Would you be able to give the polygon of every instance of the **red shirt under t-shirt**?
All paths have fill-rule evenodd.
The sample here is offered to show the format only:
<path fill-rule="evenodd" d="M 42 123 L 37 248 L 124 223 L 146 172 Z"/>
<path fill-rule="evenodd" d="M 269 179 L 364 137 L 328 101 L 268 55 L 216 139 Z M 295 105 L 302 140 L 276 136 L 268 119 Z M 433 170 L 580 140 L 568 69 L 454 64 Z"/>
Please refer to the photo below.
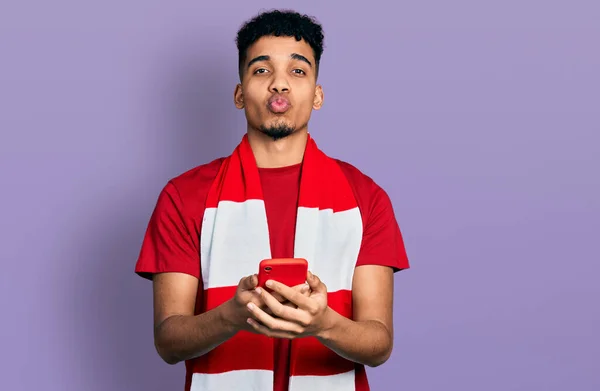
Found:
<path fill-rule="evenodd" d="M 169 181 L 160 194 L 146 232 L 135 271 L 142 277 L 151 278 L 153 274 L 163 272 L 181 272 L 200 278 L 196 312 L 201 313 L 202 294 L 203 290 L 200 275 L 200 252 L 199 243 L 201 226 L 207 193 L 224 159 L 218 159 L 212 162 L 195 168 Z M 408 268 L 409 264 L 400 230 L 395 217 L 391 202 L 385 191 L 370 178 L 348 163 L 338 161 L 354 192 L 363 220 L 363 238 L 356 266 L 371 264 L 387 266 L 396 271 Z M 301 168 L 300 164 L 292 166 L 272 169 L 259 169 L 269 229 L 272 257 L 293 257 L 295 227 Z M 275 339 L 274 350 L 274 391 L 288 391 L 290 340 Z M 369 387 L 362 369 L 362 379 L 357 379 L 356 391 L 366 391 Z M 191 374 L 188 370 L 186 377 L 186 391 L 190 388 Z"/>

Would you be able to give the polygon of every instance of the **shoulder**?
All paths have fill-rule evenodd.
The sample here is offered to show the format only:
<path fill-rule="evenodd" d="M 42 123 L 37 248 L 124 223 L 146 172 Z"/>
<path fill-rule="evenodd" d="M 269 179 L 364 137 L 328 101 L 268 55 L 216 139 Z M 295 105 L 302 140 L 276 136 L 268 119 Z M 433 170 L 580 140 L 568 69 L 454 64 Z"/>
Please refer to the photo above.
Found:
<path fill-rule="evenodd" d="M 386 191 L 368 175 L 350 163 L 337 159 L 335 159 L 348 180 L 355 196 L 363 221 L 363 226 L 365 230 L 370 230 L 374 229 L 381 224 L 386 224 L 395 219 L 395 214 L 391 199 Z"/>
<path fill-rule="evenodd" d="M 170 179 L 165 186 L 165 190 L 169 192 L 174 192 L 181 200 L 184 204 L 188 201 L 195 201 L 202 200 L 209 190 L 220 169 L 221 165 L 225 158 L 219 158 L 210 162 L 197 166 Z"/>
<path fill-rule="evenodd" d="M 368 211 L 372 209 L 373 205 L 383 198 L 383 199 L 388 198 L 387 194 L 384 189 L 369 176 L 358 168 L 348 162 L 337 159 L 334 159 L 338 164 L 348 181 L 356 197 L 359 204 L 359 208 L 364 211 Z"/>
<path fill-rule="evenodd" d="M 224 159 L 220 158 L 205 164 L 197 166 L 168 180 L 159 195 L 155 208 L 148 225 L 136 267 L 136 273 L 148 279 L 155 273 L 170 271 L 184 272 L 198 278 L 200 274 L 199 263 L 199 236 L 206 203 L 206 197 L 212 184 L 218 173 Z"/>
<path fill-rule="evenodd" d="M 334 159 L 338 164 L 348 179 L 351 183 L 369 186 L 377 186 L 374 180 L 359 169 L 355 166 L 348 162 L 338 159 Z"/>
<path fill-rule="evenodd" d="M 363 221 L 364 232 L 360 251 L 356 265 L 375 265 L 390 266 L 395 271 L 406 269 L 409 265 L 402 235 L 396 218 L 391 200 L 386 191 L 371 178 L 349 163 L 337 160 L 339 165 L 346 176 L 354 192 Z"/>
<path fill-rule="evenodd" d="M 211 186 L 216 177 L 225 158 L 218 158 L 208 163 L 196 166 L 168 180 L 159 195 L 156 208 L 158 213 L 177 214 L 181 218 L 189 220 L 194 224 L 201 220 L 204 212 L 207 196 Z"/>

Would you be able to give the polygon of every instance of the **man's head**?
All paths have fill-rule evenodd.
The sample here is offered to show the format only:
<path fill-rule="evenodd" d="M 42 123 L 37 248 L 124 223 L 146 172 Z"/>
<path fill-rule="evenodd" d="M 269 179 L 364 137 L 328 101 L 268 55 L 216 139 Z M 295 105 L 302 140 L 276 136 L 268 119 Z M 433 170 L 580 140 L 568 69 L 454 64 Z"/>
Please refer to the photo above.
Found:
<path fill-rule="evenodd" d="M 275 139 L 283 138 L 298 130 L 306 129 L 313 109 L 319 109 L 323 101 L 322 87 L 316 84 L 319 65 L 323 49 L 323 34 L 321 26 L 310 17 L 291 11 L 272 11 L 263 13 L 245 23 L 238 32 L 236 42 L 238 47 L 240 84 L 236 86 L 234 98 L 236 107 L 245 109 L 246 116 L 250 127 Z"/>

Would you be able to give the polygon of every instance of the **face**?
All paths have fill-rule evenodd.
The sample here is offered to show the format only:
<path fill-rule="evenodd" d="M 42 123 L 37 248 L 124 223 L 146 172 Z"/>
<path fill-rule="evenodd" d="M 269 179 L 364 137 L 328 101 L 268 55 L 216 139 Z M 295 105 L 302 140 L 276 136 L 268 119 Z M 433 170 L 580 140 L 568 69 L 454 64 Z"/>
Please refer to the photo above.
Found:
<path fill-rule="evenodd" d="M 323 96 L 322 87 L 316 84 L 316 65 L 312 49 L 304 40 L 297 41 L 292 37 L 269 37 L 261 38 L 248 49 L 245 63 L 241 71 L 242 81 L 236 87 L 234 98 L 237 109 L 244 109 L 249 128 L 263 133 L 274 139 L 280 139 L 300 130 L 306 130 L 313 109 L 319 110 L 323 102 Z"/>

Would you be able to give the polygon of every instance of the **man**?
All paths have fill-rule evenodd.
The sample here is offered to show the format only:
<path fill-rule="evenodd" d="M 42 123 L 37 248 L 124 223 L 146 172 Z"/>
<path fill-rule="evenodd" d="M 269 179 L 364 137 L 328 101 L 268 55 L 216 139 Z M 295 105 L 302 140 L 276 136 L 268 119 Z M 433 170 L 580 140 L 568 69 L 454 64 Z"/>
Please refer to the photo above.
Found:
<path fill-rule="evenodd" d="M 316 84 L 324 40 L 321 26 L 309 17 L 293 12 L 264 12 L 245 24 L 237 34 L 240 82 L 235 88 L 234 103 L 247 117 L 247 133 L 230 156 L 199 166 L 169 181 L 162 191 L 149 224 L 136 267 L 137 274 L 153 280 L 155 343 L 159 355 L 169 364 L 186 361 L 186 390 L 326 391 L 369 390 L 364 366 L 379 366 L 391 356 L 393 340 L 393 272 L 409 267 L 400 231 L 388 195 L 373 181 L 348 163 L 332 159 L 319 150 L 307 130 L 312 109 L 320 109 L 324 101 L 323 86 Z M 265 258 L 306 258 L 310 268 L 304 285 L 289 287 L 274 282 L 271 293 L 257 286 L 258 263 Z"/>

